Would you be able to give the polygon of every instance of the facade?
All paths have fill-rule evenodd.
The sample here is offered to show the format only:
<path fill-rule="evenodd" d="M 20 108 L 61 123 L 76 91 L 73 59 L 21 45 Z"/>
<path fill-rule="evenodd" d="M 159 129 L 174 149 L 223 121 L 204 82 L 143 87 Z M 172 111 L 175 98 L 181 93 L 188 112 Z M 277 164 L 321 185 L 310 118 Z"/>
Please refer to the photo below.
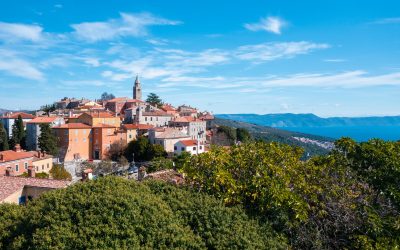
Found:
<path fill-rule="evenodd" d="M 127 109 L 138 106 L 138 105 L 143 104 L 143 101 L 136 99 L 132 99 L 125 97 L 118 97 L 120 98 L 115 98 L 110 100 L 105 104 L 105 108 L 110 111 L 117 114 L 124 114 L 126 109 Z"/>
<path fill-rule="evenodd" d="M 206 140 L 206 121 L 201 120 L 190 116 L 185 116 L 187 117 L 182 117 L 175 119 L 176 120 L 170 122 L 170 126 L 177 127 L 186 127 L 188 135 L 194 140 L 200 140 L 203 144 Z"/>
<path fill-rule="evenodd" d="M 107 158 L 108 156 L 107 154 L 112 144 L 116 143 L 120 143 L 122 145 L 126 145 L 127 141 L 126 139 L 127 135 L 126 131 L 121 130 L 117 127 L 104 124 L 99 124 L 92 127 L 92 146 L 91 159 L 99 160 Z"/>
<path fill-rule="evenodd" d="M 125 115 L 125 121 L 129 123 L 140 124 L 144 124 L 151 125 L 155 127 L 157 127 L 168 126 L 169 122 L 175 117 L 173 115 L 163 111 L 157 110 L 152 109 L 151 105 L 146 107 L 142 105 L 135 108 L 133 108 L 126 110 Z"/>
<path fill-rule="evenodd" d="M 13 176 L 17 176 L 27 172 L 29 166 L 32 166 L 32 164 L 34 157 L 32 153 L 31 152 L 23 151 L 19 145 L 16 145 L 14 149 L 13 150 L 1 151 L 0 154 L 0 176 L 9 175 Z"/>
<path fill-rule="evenodd" d="M 26 132 L 27 136 L 26 141 L 26 145 L 28 150 L 40 150 L 38 143 L 38 139 L 39 139 L 41 133 L 40 128 L 40 124 L 50 124 L 50 127 L 58 126 L 64 124 L 65 122 L 63 118 L 59 117 L 37 117 L 27 122 L 26 127 Z"/>
<path fill-rule="evenodd" d="M 149 132 L 147 131 L 155 126 L 144 124 L 125 124 L 121 127 L 126 131 L 126 139 L 127 143 L 128 143 L 133 140 L 135 140 L 140 136 L 142 136 Z"/>
<path fill-rule="evenodd" d="M 162 145 L 164 149 L 167 153 L 174 153 L 174 149 L 175 143 L 176 143 L 181 140 L 188 140 L 192 138 L 188 135 L 187 136 L 187 131 L 183 128 L 176 128 L 165 127 L 161 128 L 154 128 L 149 130 L 149 139 L 150 143 Z"/>
<path fill-rule="evenodd" d="M 188 152 L 192 155 L 203 153 L 205 150 L 204 145 L 202 144 L 197 140 L 181 140 L 174 144 L 174 154 L 179 155 L 183 152 Z"/>
<path fill-rule="evenodd" d="M 110 112 L 93 111 L 95 112 L 86 112 L 82 114 L 74 121 L 70 121 L 71 124 L 71 122 L 82 123 L 87 125 L 94 126 L 101 124 L 106 124 L 111 126 L 118 127 L 120 126 L 121 120 L 119 117 L 109 113 Z"/>
<path fill-rule="evenodd" d="M 211 114 L 207 113 L 202 115 L 198 118 L 201 120 L 206 122 L 206 129 L 209 130 L 213 127 L 213 123 L 215 119 L 215 117 Z"/>
<path fill-rule="evenodd" d="M 62 161 L 87 160 L 91 158 L 91 126 L 81 123 L 71 123 L 53 127 L 57 137 L 59 138 L 58 144 L 59 148 L 59 159 Z"/>
<path fill-rule="evenodd" d="M 45 192 L 52 190 L 67 187 L 72 182 L 63 180 L 43 179 L 28 177 L 0 176 L 0 203 L 4 203 L 25 204 L 31 200 L 36 198 Z"/>
<path fill-rule="evenodd" d="M 17 121 L 19 115 L 22 119 L 24 123 L 24 124 L 35 118 L 35 116 L 33 115 L 21 112 L 16 112 L 14 113 L 10 112 L 0 117 L 0 123 L 2 123 L 8 134 L 9 138 L 12 136 L 12 127 L 16 119 Z"/>
<path fill-rule="evenodd" d="M 49 174 L 49 173 L 53 166 L 53 156 L 51 155 L 49 155 L 39 151 L 30 151 L 33 157 L 32 163 L 32 167 L 33 167 L 36 173 L 45 173 Z"/>

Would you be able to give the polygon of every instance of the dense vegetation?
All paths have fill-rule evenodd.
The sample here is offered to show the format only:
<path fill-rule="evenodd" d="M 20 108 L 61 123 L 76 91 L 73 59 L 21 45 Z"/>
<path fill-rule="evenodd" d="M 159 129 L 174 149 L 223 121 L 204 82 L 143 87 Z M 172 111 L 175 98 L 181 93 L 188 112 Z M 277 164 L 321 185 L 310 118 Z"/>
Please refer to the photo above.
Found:
<path fill-rule="evenodd" d="M 24 207 L 13 205 L 0 205 L 0 249 L 7 249 L 161 249 L 264 249 L 285 249 L 285 239 L 274 233 L 269 225 L 260 223 L 248 217 L 240 206 L 226 207 L 218 200 L 211 196 L 175 187 L 165 183 L 153 182 L 138 183 L 116 178 L 105 177 L 98 180 L 47 193 Z"/>
<path fill-rule="evenodd" d="M 399 193 L 400 173 L 400 142 L 385 142 L 377 140 L 359 144 L 349 139 L 343 139 L 336 142 L 336 149 L 327 156 L 315 157 L 308 161 L 301 161 L 302 149 L 276 143 L 257 142 L 226 148 L 215 148 L 208 153 L 192 157 L 182 168 L 195 189 L 223 199 L 226 205 L 244 205 L 249 215 L 272 224 L 276 231 L 285 233 L 289 242 L 293 247 L 301 249 L 313 249 L 372 248 L 389 249 L 399 247 L 400 239 Z"/>
<path fill-rule="evenodd" d="M 7 131 L 6 131 L 2 122 L 0 122 L 0 151 L 8 150 L 9 149 L 8 136 Z"/>
<path fill-rule="evenodd" d="M 57 145 L 58 139 L 51 129 L 50 124 L 46 123 L 42 123 L 41 125 L 40 123 L 40 132 L 41 132 L 39 137 L 38 140 L 39 147 L 42 152 L 45 152 L 51 155 L 56 156 L 58 152 L 58 147 Z"/>

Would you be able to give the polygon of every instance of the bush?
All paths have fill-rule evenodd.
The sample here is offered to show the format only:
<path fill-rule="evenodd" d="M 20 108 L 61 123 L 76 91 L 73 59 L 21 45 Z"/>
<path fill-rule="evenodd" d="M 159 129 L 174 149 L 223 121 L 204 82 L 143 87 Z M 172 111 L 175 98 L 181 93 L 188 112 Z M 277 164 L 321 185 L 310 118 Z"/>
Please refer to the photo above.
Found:
<path fill-rule="evenodd" d="M 53 179 L 64 180 L 71 180 L 72 178 L 71 174 L 61 165 L 59 164 L 54 164 L 51 170 L 50 169 L 50 174 Z"/>
<path fill-rule="evenodd" d="M 105 177 L 97 180 L 78 184 L 65 189 L 48 192 L 24 207 L 20 207 L 10 210 L 8 205 L 0 205 L 0 230 L 0 244 L 4 249 L 116 249 L 121 248 L 128 249 L 167 249 L 171 248 L 188 249 L 260 249 L 285 248 L 285 244 L 269 227 L 261 227 L 257 221 L 249 219 L 240 207 L 228 208 L 215 198 L 188 190 L 180 189 L 169 184 L 150 181 L 142 183 L 133 182 L 113 177 Z"/>

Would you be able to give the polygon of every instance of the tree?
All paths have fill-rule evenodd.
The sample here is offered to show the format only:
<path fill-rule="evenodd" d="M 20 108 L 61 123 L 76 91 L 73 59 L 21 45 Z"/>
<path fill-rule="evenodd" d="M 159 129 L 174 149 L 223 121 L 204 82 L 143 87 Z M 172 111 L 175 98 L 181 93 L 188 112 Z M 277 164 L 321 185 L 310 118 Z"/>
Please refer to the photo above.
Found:
<path fill-rule="evenodd" d="M 247 129 L 241 128 L 237 128 L 236 131 L 237 136 L 237 140 L 244 143 L 248 142 L 252 140 L 252 137 L 250 133 Z"/>
<path fill-rule="evenodd" d="M 107 101 L 115 98 L 115 96 L 111 93 L 103 92 L 100 99 L 102 101 Z"/>
<path fill-rule="evenodd" d="M 150 93 L 147 98 L 146 101 L 147 102 L 154 106 L 159 107 L 161 107 L 163 105 L 163 101 L 161 99 L 158 95 L 154 93 Z"/>
<path fill-rule="evenodd" d="M 164 157 L 167 155 L 165 151 L 161 145 L 152 145 L 146 137 L 141 136 L 136 140 L 129 142 L 125 150 L 124 155 L 128 160 L 128 161 L 132 161 L 133 159 L 133 154 L 134 156 L 134 160 L 137 161 L 147 161 L 151 160 L 156 157 Z"/>
<path fill-rule="evenodd" d="M 53 179 L 62 180 L 71 180 L 72 178 L 71 174 L 61 165 L 59 164 L 53 164 L 53 166 L 51 170 L 50 169 L 50 174 Z"/>
<path fill-rule="evenodd" d="M 48 114 L 51 112 L 55 111 L 57 108 L 57 107 L 56 103 L 52 103 L 54 104 L 47 104 L 40 107 L 40 110 L 43 111 Z"/>
<path fill-rule="evenodd" d="M 2 123 L 0 121 L 0 151 L 8 150 L 9 149 L 8 138 L 8 134 L 4 127 Z"/>
<path fill-rule="evenodd" d="M 269 226 L 248 217 L 241 206 L 226 207 L 215 197 L 155 181 L 147 181 L 138 183 L 114 177 L 106 177 L 96 180 L 78 184 L 62 189 L 45 193 L 36 200 L 24 206 L 19 206 L 0 203 L 0 248 L 5 249 L 288 249 L 285 238 L 278 234 Z"/>
<path fill-rule="evenodd" d="M 25 149 L 26 141 L 26 137 L 25 130 L 23 122 L 21 115 L 18 115 L 18 118 L 17 118 L 12 126 L 12 136 L 10 141 L 11 147 L 13 147 L 18 144 L 24 149 Z"/>
<path fill-rule="evenodd" d="M 40 127 L 40 135 L 38 139 L 38 141 L 39 147 L 42 152 L 45 152 L 54 156 L 58 154 L 57 138 L 53 133 L 51 129 L 50 124 L 46 123 L 42 123 L 39 127 Z"/>
<path fill-rule="evenodd" d="M 190 161 L 191 155 L 189 152 L 185 151 L 183 153 L 182 151 L 180 155 L 174 156 L 173 160 L 175 164 L 175 168 L 177 169 L 181 169 L 184 165 L 186 163 Z"/>
<path fill-rule="evenodd" d="M 150 173 L 162 170 L 168 169 L 172 169 L 173 167 L 173 161 L 170 159 L 169 159 L 162 157 L 156 157 L 158 158 L 154 158 L 146 169 L 148 173 Z"/>
<path fill-rule="evenodd" d="M 122 142 L 118 141 L 116 141 L 111 144 L 109 149 L 107 153 L 107 158 L 112 161 L 119 161 L 121 157 L 125 157 L 124 156 L 125 145 Z"/>

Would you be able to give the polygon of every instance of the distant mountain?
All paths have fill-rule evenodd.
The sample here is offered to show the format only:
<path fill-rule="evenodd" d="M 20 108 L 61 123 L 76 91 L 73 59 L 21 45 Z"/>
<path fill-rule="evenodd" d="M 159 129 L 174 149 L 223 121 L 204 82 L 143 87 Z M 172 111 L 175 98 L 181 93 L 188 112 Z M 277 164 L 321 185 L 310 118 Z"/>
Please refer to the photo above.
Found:
<path fill-rule="evenodd" d="M 365 117 L 338 117 L 322 118 L 312 114 L 298 114 L 284 113 L 282 114 L 267 114 L 263 115 L 253 114 L 220 114 L 215 116 L 220 118 L 253 123 L 266 126 L 277 127 L 283 128 L 284 127 L 329 127 L 352 126 L 400 126 L 400 116 Z"/>
<path fill-rule="evenodd" d="M 0 108 L 0 115 L 1 115 L 8 112 L 18 112 L 31 113 L 31 114 L 35 112 L 31 110 L 12 110 L 4 109 Z"/>
<path fill-rule="evenodd" d="M 217 117 L 214 122 L 214 124 L 227 126 L 237 128 L 244 128 L 248 130 L 255 139 L 261 139 L 265 141 L 272 141 L 279 142 L 287 144 L 294 146 L 299 146 L 305 149 L 305 158 L 315 155 L 320 155 L 328 153 L 333 147 L 333 143 L 334 139 L 326 137 L 302 133 L 283 130 L 275 128 L 257 125 L 239 121 L 235 121 L 227 119 L 222 119 Z"/>
<path fill-rule="evenodd" d="M 400 116 L 366 117 L 340 117 L 322 118 L 312 114 L 288 114 L 268 114 L 264 115 L 250 114 L 224 114 L 216 115 L 216 117 L 267 126 L 293 131 L 329 137 L 337 139 L 344 136 L 350 137 L 358 141 L 366 141 L 373 138 L 378 138 L 386 140 L 400 140 Z"/>

